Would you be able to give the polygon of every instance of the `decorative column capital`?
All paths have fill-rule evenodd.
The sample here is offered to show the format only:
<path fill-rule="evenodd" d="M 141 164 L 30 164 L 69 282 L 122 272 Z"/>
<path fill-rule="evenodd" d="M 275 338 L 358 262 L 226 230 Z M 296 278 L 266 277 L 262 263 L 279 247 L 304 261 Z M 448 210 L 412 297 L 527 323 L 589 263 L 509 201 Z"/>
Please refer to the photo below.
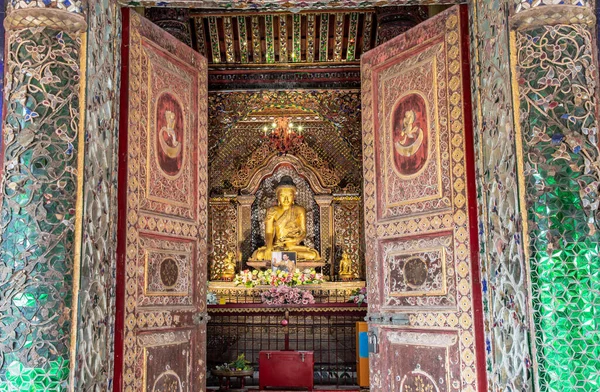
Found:
<path fill-rule="evenodd" d="M 237 200 L 235 196 L 222 196 L 220 197 L 214 197 L 209 199 L 209 205 L 219 205 L 228 204 Z"/>
<path fill-rule="evenodd" d="M 333 196 L 329 195 L 315 195 L 315 201 L 319 206 L 320 207 L 330 207 L 333 201 Z"/>
<path fill-rule="evenodd" d="M 355 204 L 361 201 L 362 197 L 358 194 L 337 194 L 335 195 L 334 196 L 334 201 L 337 203 L 342 203 Z"/>
<path fill-rule="evenodd" d="M 77 33 L 87 31 L 87 24 L 81 1 L 76 1 L 77 6 L 69 8 L 65 6 L 61 7 L 55 6 L 56 7 L 32 6 L 26 8 L 9 4 L 7 8 L 7 14 L 4 23 L 5 29 L 8 31 L 20 30 L 29 28 L 46 27 L 69 33 Z M 16 4 L 16 1 L 11 2 Z"/>
<path fill-rule="evenodd" d="M 579 24 L 594 28 L 596 21 L 596 17 L 592 6 L 586 6 L 569 4 L 557 5 L 542 5 L 529 8 L 521 8 L 517 7 L 510 18 L 511 27 L 515 30 L 527 30 L 543 26 L 549 26 L 562 24 L 566 25 Z"/>
<path fill-rule="evenodd" d="M 238 202 L 242 207 L 247 206 L 251 206 L 254 202 L 256 198 L 254 195 L 241 195 L 236 198 Z"/>

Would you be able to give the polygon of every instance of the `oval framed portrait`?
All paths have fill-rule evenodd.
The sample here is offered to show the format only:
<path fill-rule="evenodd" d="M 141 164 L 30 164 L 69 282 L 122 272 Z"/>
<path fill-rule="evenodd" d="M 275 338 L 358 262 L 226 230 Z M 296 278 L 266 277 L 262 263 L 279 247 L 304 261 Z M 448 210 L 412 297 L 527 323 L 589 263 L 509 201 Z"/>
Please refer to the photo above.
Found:
<path fill-rule="evenodd" d="M 156 109 L 156 153 L 158 166 L 167 177 L 174 178 L 180 174 L 184 163 L 185 149 L 185 132 L 184 111 L 181 104 L 175 95 L 170 92 L 163 92 L 157 100 Z"/>
<path fill-rule="evenodd" d="M 407 179 L 417 177 L 425 168 L 429 159 L 430 141 L 431 138 L 429 129 L 428 110 L 425 99 L 420 93 L 412 91 L 400 97 L 393 107 L 391 115 L 391 127 L 392 133 L 391 138 L 393 163 L 394 169 L 399 176 Z"/>

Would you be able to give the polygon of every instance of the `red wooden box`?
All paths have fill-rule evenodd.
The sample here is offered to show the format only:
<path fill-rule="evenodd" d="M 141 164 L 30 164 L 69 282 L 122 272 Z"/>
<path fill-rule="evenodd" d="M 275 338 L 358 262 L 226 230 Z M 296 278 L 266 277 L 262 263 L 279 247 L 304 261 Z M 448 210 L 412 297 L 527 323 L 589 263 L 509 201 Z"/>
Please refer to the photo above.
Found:
<path fill-rule="evenodd" d="M 304 387 L 313 390 L 313 379 L 314 357 L 313 351 L 260 351 L 259 356 L 259 382 L 261 391 L 267 387 Z"/>

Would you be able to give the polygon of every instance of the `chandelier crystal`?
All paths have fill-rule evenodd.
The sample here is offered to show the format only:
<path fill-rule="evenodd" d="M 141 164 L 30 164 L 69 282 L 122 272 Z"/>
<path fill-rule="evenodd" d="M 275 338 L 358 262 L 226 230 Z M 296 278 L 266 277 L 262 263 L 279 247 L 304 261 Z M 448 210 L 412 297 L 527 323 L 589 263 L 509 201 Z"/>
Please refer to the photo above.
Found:
<path fill-rule="evenodd" d="M 277 117 L 270 126 L 265 125 L 263 128 L 263 139 L 266 139 L 272 148 L 276 149 L 281 154 L 286 154 L 305 139 L 302 134 L 303 130 L 302 125 L 297 125 L 291 122 L 290 118 L 286 117 Z"/>

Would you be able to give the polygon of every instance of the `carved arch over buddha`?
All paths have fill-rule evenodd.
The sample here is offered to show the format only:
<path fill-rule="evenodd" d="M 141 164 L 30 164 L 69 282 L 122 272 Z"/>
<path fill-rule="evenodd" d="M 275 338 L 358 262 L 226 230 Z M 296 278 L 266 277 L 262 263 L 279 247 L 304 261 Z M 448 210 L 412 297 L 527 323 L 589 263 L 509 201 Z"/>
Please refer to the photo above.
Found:
<path fill-rule="evenodd" d="M 294 168 L 311 182 L 311 187 L 316 194 L 330 194 L 340 183 L 341 179 L 337 172 L 310 147 L 305 143 L 301 143 L 292 149 L 291 153 L 286 155 L 278 155 L 268 144 L 264 144 L 255 150 L 247 160 L 231 177 L 231 184 L 243 194 L 253 194 L 258 188 L 262 180 L 274 171 L 277 166 L 283 163 L 290 163 Z"/>
<path fill-rule="evenodd" d="M 240 190 L 240 194 L 255 194 L 264 180 L 273 176 L 280 167 L 285 165 L 293 167 L 296 172 L 302 177 L 307 180 L 312 190 L 315 195 L 326 194 L 332 194 L 331 186 L 337 185 L 332 183 L 323 177 L 319 171 L 306 163 L 300 158 L 293 155 L 273 155 L 262 167 L 258 167 L 250 177 L 246 186 Z"/>

